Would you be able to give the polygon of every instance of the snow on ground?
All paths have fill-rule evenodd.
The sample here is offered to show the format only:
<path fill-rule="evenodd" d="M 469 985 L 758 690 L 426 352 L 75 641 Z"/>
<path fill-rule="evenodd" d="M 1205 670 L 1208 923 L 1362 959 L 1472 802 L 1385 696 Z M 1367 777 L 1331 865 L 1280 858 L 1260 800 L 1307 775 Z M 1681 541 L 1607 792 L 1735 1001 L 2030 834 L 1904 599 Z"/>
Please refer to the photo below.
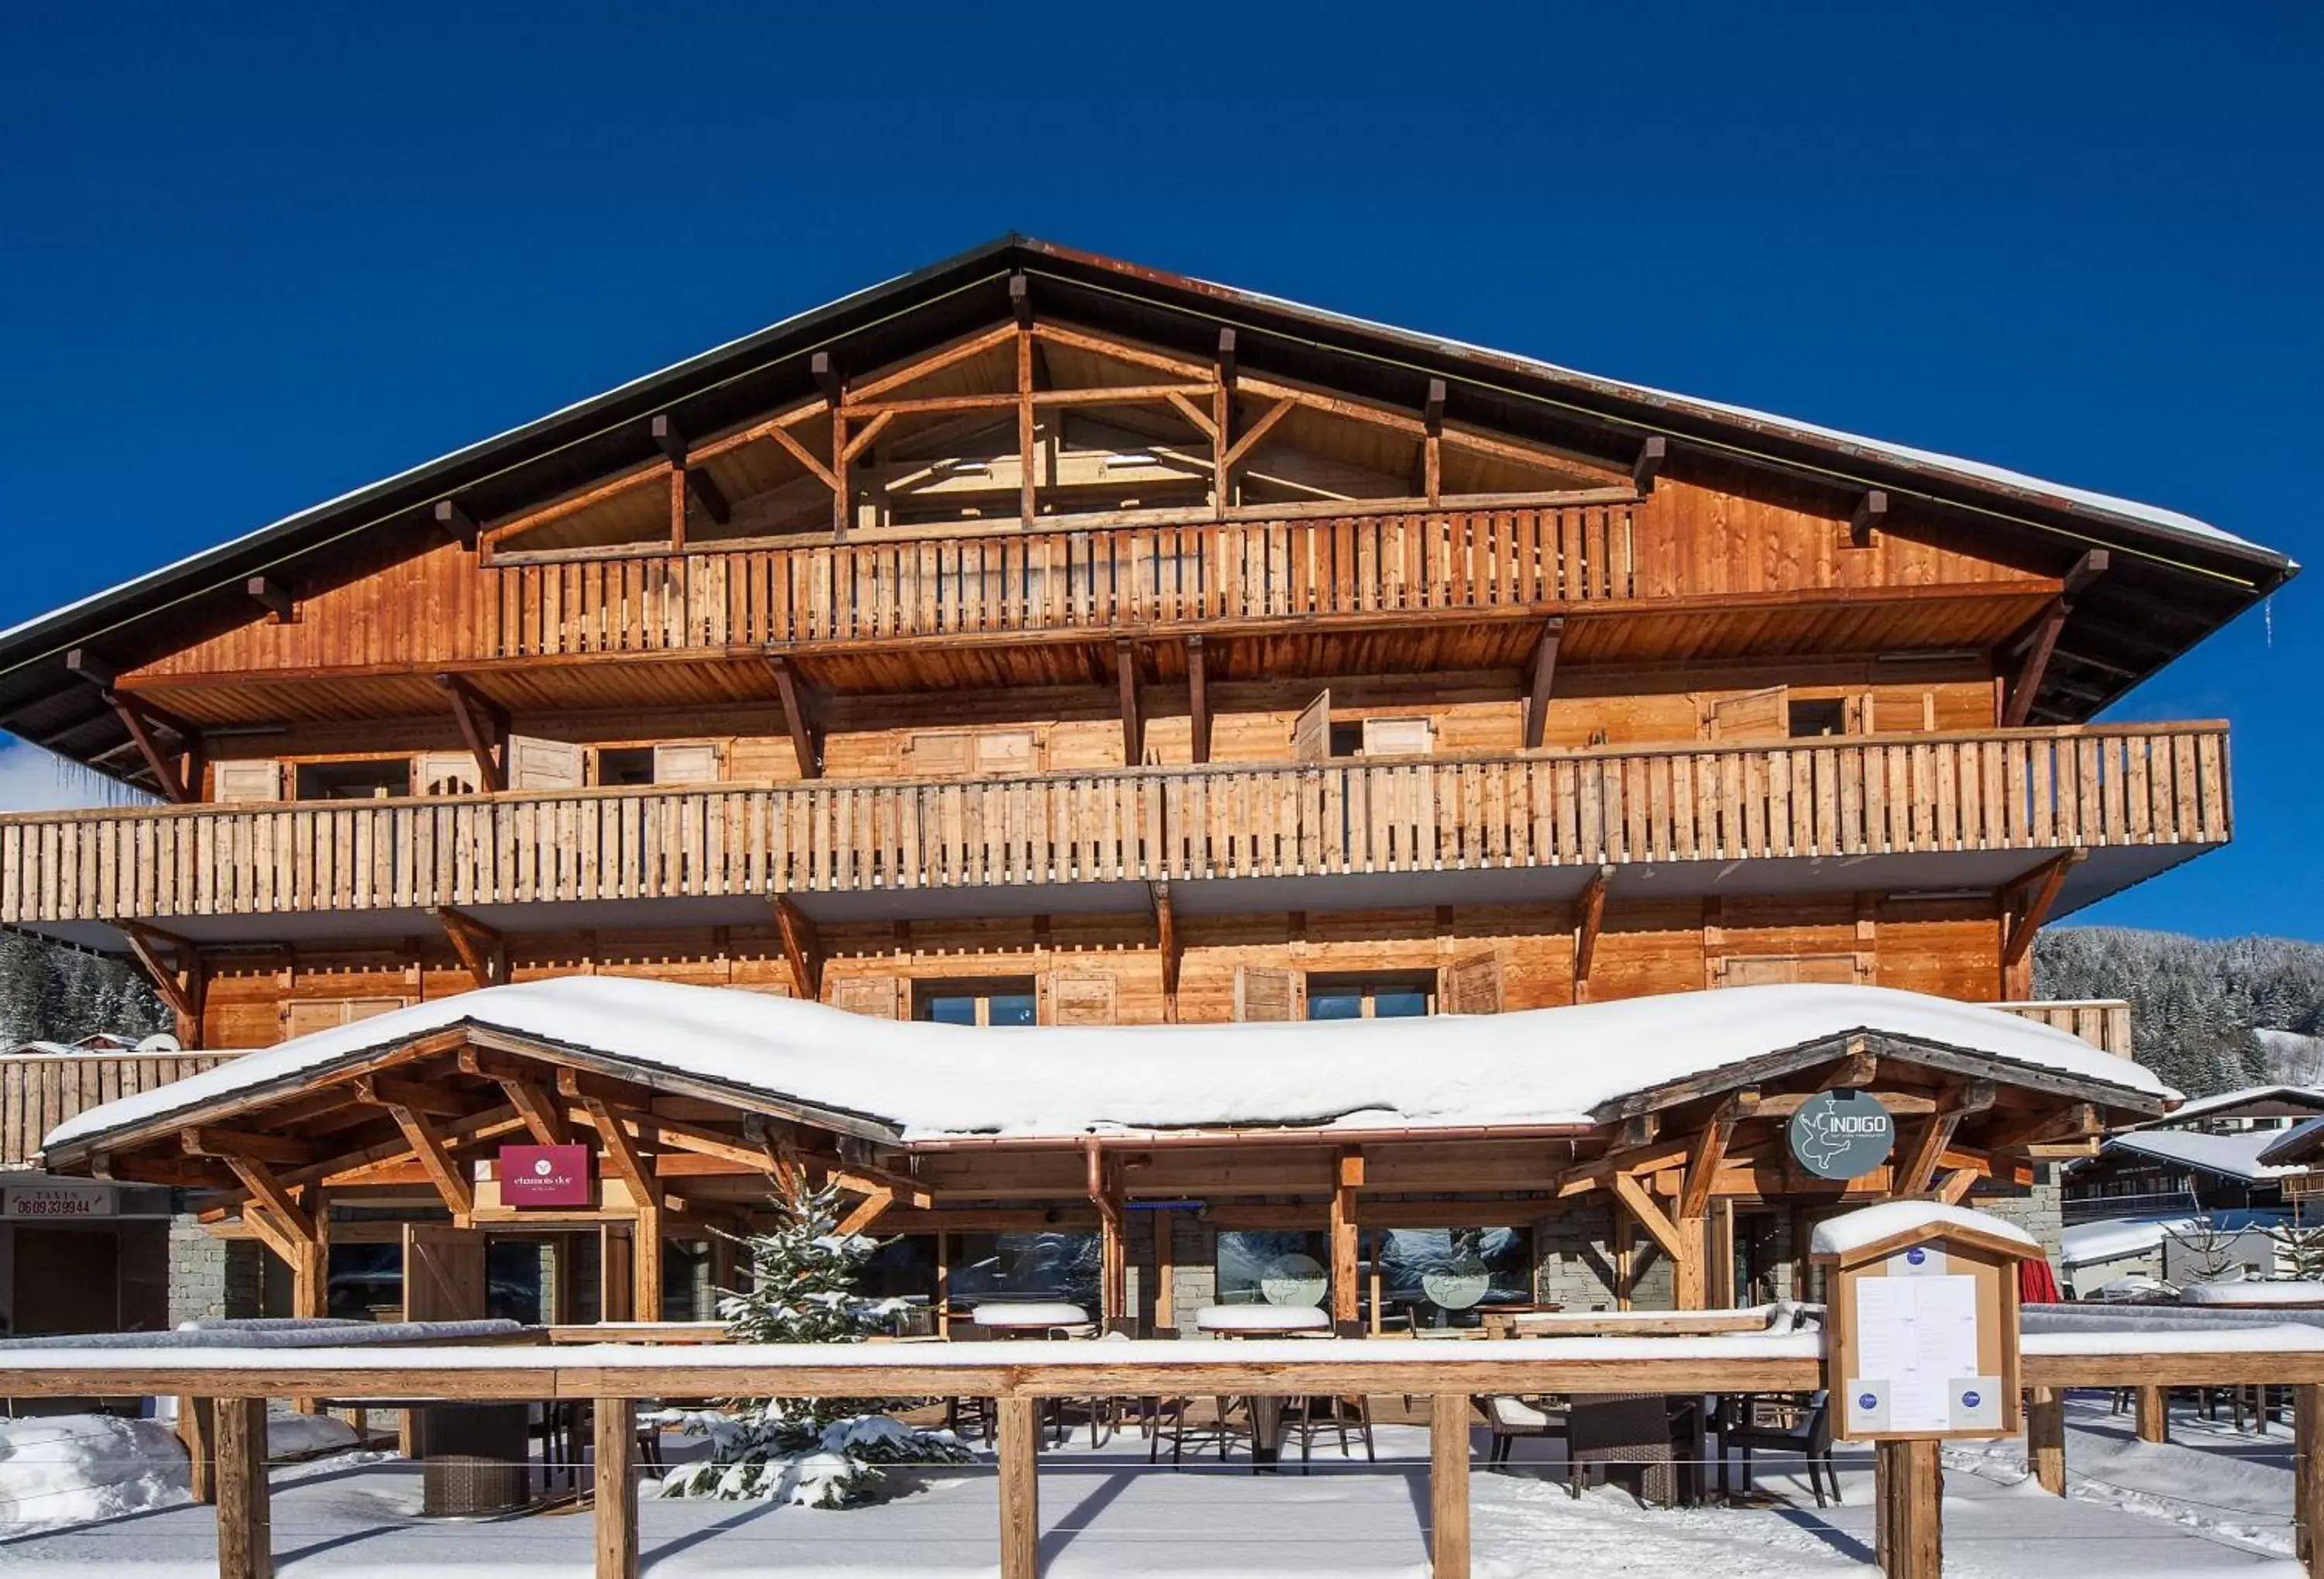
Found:
<path fill-rule="evenodd" d="M 124 1514 L 184 1502 L 189 1495 L 188 1457 L 171 1428 L 160 1421 L 89 1415 L 0 1418 L 0 1535 L 113 1519 Z"/>
<path fill-rule="evenodd" d="M 1051 1579 L 1157 1575 L 1158 1579 L 1425 1579 L 1428 1536 L 1427 1434 L 1417 1427 L 1381 1426 L 1379 1465 L 1341 1462 L 1334 1447 L 1319 1448 L 1314 1475 L 1252 1476 L 1245 1460 L 1152 1469 L 1135 1427 L 1092 1452 L 1084 1431 L 1044 1455 L 1039 1483 L 1044 1572 Z M 2171 1447 L 2140 1445 L 2098 1395 L 2070 1406 L 2072 1497 L 2051 1499 L 2024 1482 L 2021 1442 L 1950 1449 L 1945 1508 L 1948 1575 L 1960 1579 L 2187 1579 L 2217 1574 L 2282 1579 L 2299 1571 L 2288 1561 L 2289 1435 L 2255 1438 L 2180 1417 Z M 1620 1575 L 1642 1579 L 1784 1579 L 1872 1574 L 1869 1454 L 1841 1448 L 1842 1504 L 1819 1511 L 1795 1469 L 1762 1457 L 1754 1506 L 1669 1510 L 1640 1508 L 1627 1491 L 1601 1486 L 1569 1501 L 1555 1439 L 1519 1441 L 1512 1474 L 1476 1470 L 1471 1493 L 1477 1579 Z M 890 1504 L 845 1511 L 647 1498 L 641 1502 L 642 1564 L 650 1579 L 948 1579 L 996 1573 L 997 1488 L 990 1463 L 965 1472 L 899 1475 L 907 1489 Z M 506 1520 L 420 1521 L 420 1474 L 412 1465 L 354 1454 L 276 1472 L 272 1545 L 283 1579 L 587 1579 L 592 1566 L 592 1519 L 557 1511 Z M 183 1506 L 126 1513 L 76 1530 L 0 1537 L 0 1565 L 14 1579 L 82 1579 L 95 1563 L 131 1566 L 135 1579 L 209 1579 L 215 1572 L 211 1510 Z M 701 1452 L 700 1441 L 669 1436 L 664 1447 L 674 1462 Z"/>

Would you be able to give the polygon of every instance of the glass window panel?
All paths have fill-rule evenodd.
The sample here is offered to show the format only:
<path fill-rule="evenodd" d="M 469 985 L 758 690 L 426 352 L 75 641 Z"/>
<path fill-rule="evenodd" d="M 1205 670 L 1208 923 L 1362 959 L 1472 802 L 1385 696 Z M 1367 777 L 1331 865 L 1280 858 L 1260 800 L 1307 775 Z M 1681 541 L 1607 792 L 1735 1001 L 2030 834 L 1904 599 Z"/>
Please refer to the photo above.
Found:
<path fill-rule="evenodd" d="M 1480 1326 L 1485 1308 L 1532 1302 L 1530 1233 L 1523 1227 L 1388 1230 L 1370 1235 L 1377 1259 L 1384 1325 L 1424 1328 Z"/>
<path fill-rule="evenodd" d="M 343 1243 L 329 1246 L 327 1315 L 337 1319 L 373 1320 L 383 1315 L 390 1319 L 400 1318 L 402 1296 L 402 1252 L 401 1243 Z"/>
<path fill-rule="evenodd" d="M 1036 1023 L 1036 1001 L 1033 993 L 995 993 L 989 999 L 988 1024 L 994 1026 L 1029 1026 Z"/>
<path fill-rule="evenodd" d="M 543 1285 L 542 1245 L 539 1241 L 496 1236 L 486 1239 L 487 1315 L 493 1318 L 514 1320 L 528 1325 L 538 1325 L 542 1321 Z"/>
<path fill-rule="evenodd" d="M 1358 1019 L 1361 1014 L 1361 993 L 1352 990 L 1318 991 L 1311 987 L 1308 998 L 1308 1019 L 1321 1020 Z"/>
<path fill-rule="evenodd" d="M 988 1299 L 1057 1300 L 1076 1304 L 1093 1313 L 1099 1308 L 1101 1244 L 1095 1233 L 1044 1232 L 991 1234 L 964 1233 L 955 1236 L 946 1296 L 956 1306 L 973 1307 Z"/>
<path fill-rule="evenodd" d="M 1260 1304 L 1322 1306 L 1328 1297 L 1330 1254 L 1327 1233 L 1319 1230 L 1224 1231 L 1218 1233 L 1216 1257 L 1217 1297 L 1222 1305 Z"/>
<path fill-rule="evenodd" d="M 957 1025 L 973 1025 L 977 1023 L 976 1011 L 977 1002 L 973 995 L 961 994 L 933 994 L 921 999 L 922 1018 L 927 1020 Z"/>
<path fill-rule="evenodd" d="M 1429 995 L 1424 988 L 1398 986 L 1379 988 L 1373 995 L 1375 1018 L 1422 1017 L 1428 1013 Z"/>

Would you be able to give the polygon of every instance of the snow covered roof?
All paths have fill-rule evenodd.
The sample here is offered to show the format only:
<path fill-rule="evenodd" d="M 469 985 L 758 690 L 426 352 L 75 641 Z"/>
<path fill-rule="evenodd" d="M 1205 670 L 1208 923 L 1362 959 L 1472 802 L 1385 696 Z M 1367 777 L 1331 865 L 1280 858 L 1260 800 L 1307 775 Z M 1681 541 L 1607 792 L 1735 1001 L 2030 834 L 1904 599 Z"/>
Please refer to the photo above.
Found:
<path fill-rule="evenodd" d="M 2287 1131 L 2265 1132 L 2272 1142 L 2259 1153 L 2258 1160 L 2264 1164 L 2297 1168 L 2309 1166 L 2320 1140 L 2324 1140 L 2324 1115 L 2303 1122 Z"/>
<path fill-rule="evenodd" d="M 1987 1213 L 1935 1202 L 1904 1200 L 1877 1204 L 1826 1219 L 1816 1225 L 1811 1239 L 1811 1254 L 1819 1257 L 1842 1257 L 1901 1235 L 1933 1228 L 1952 1229 L 1975 1237 L 2004 1242 L 2036 1255 L 2042 1253 L 2039 1243 L 2019 1225 Z"/>
<path fill-rule="evenodd" d="M 2056 1030 L 1991 1008 L 1883 988 L 1781 984 L 1462 1018 L 1167 1026 L 975 1028 L 865 1018 L 823 1005 L 732 990 L 645 980 L 578 976 L 486 989 L 404 1009 L 235 1057 L 209 1071 L 83 1112 L 49 1133 L 51 1155 L 250 1094 L 297 1088 L 322 1071 L 438 1030 L 464 1025 L 691 1077 L 772 1102 L 872 1120 L 902 1140 L 979 1135 L 1024 1138 L 1203 1127 L 1315 1127 L 1350 1130 L 1591 1125 L 1604 1106 L 1633 1094 L 1866 1033 L 1937 1053 L 1966 1053 L 2071 1082 L 2086 1098 L 2151 1112 L 2172 1094 L 2151 1072 Z"/>
<path fill-rule="evenodd" d="M 2192 1232 L 2201 1221 L 2190 1214 L 2099 1219 L 2065 1226 L 2062 1232 L 2061 1263 L 2069 1270 L 2159 1251 L 2166 1237 Z"/>
<path fill-rule="evenodd" d="M 2273 1102 L 2306 1107 L 2324 1114 L 2324 1088 L 2302 1085 L 2277 1084 L 2246 1087 L 2187 1101 L 2162 1119 L 2151 1121 L 2150 1126 L 2177 1127 L 2187 1122 L 2246 1106 Z"/>
<path fill-rule="evenodd" d="M 2218 1176 L 2250 1183 L 2264 1182 L 2302 1169 L 2264 1163 L 2259 1158 L 2272 1144 L 2286 1138 L 2281 1131 L 2263 1131 L 2218 1134 L 2165 1129 L 2141 1129 L 2111 1136 L 2101 1150 L 2107 1154 L 2124 1152 L 2191 1168 Z"/>

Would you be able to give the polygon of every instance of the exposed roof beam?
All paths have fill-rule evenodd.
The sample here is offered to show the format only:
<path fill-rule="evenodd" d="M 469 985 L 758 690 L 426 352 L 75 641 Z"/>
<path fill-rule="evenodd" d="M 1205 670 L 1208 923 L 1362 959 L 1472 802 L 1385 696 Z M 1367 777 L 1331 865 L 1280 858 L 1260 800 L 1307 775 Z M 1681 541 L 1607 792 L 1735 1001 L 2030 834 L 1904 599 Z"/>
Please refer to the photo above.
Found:
<path fill-rule="evenodd" d="M 438 529 L 448 536 L 464 549 L 473 551 L 477 548 L 481 534 L 478 523 L 456 501 L 446 499 L 436 502 L 429 511 L 430 519 Z"/>
<path fill-rule="evenodd" d="M 1645 439 L 1632 469 L 1632 485 L 1642 496 L 1652 493 L 1656 479 L 1667 456 L 1669 440 L 1663 435 L 1650 435 Z"/>
<path fill-rule="evenodd" d="M 1850 527 L 1851 542 L 1857 548 L 1868 548 L 1875 545 L 1877 531 L 1888 528 L 1890 522 L 1890 502 L 1888 494 L 1882 490 L 1869 490 L 1858 499 L 1851 517 Z"/>
<path fill-rule="evenodd" d="M 279 624 L 293 623 L 296 616 L 296 603 L 289 589 L 281 582 L 266 576 L 251 577 L 245 583 L 244 590 L 247 596 L 273 614 L 275 623 Z"/>

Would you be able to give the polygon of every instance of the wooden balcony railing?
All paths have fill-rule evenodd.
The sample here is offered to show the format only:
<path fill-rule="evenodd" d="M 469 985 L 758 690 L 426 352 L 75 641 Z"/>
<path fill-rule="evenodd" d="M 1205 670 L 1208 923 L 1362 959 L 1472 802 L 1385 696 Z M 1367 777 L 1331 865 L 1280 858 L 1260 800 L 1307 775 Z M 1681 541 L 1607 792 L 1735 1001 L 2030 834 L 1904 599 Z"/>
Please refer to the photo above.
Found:
<path fill-rule="evenodd" d="M 2213 723 L 1363 761 L 1128 770 L 970 781 L 825 780 L 782 786 L 643 787 L 464 798 L 33 814 L 0 818 L 0 924 L 932 887 L 1484 870 L 1560 865 L 2223 843 L 2230 836 L 2225 725 Z"/>
<path fill-rule="evenodd" d="M 2131 1004 L 2123 1000 L 2054 1000 L 1994 1003 L 1994 1008 L 2069 1032 L 2100 1049 L 2126 1058 L 2134 1057 Z"/>
<path fill-rule="evenodd" d="M 10 1054 L 0 1057 L 0 1168 L 25 1167 L 49 1131 L 85 1110 L 212 1068 L 235 1055 L 216 1053 L 61 1052 Z"/>
<path fill-rule="evenodd" d="M 1161 627 L 1247 620 L 1504 610 L 1632 596 L 1631 506 L 1595 504 L 1348 514 L 1080 529 L 1050 527 L 493 565 L 490 618 L 503 657 Z"/>

